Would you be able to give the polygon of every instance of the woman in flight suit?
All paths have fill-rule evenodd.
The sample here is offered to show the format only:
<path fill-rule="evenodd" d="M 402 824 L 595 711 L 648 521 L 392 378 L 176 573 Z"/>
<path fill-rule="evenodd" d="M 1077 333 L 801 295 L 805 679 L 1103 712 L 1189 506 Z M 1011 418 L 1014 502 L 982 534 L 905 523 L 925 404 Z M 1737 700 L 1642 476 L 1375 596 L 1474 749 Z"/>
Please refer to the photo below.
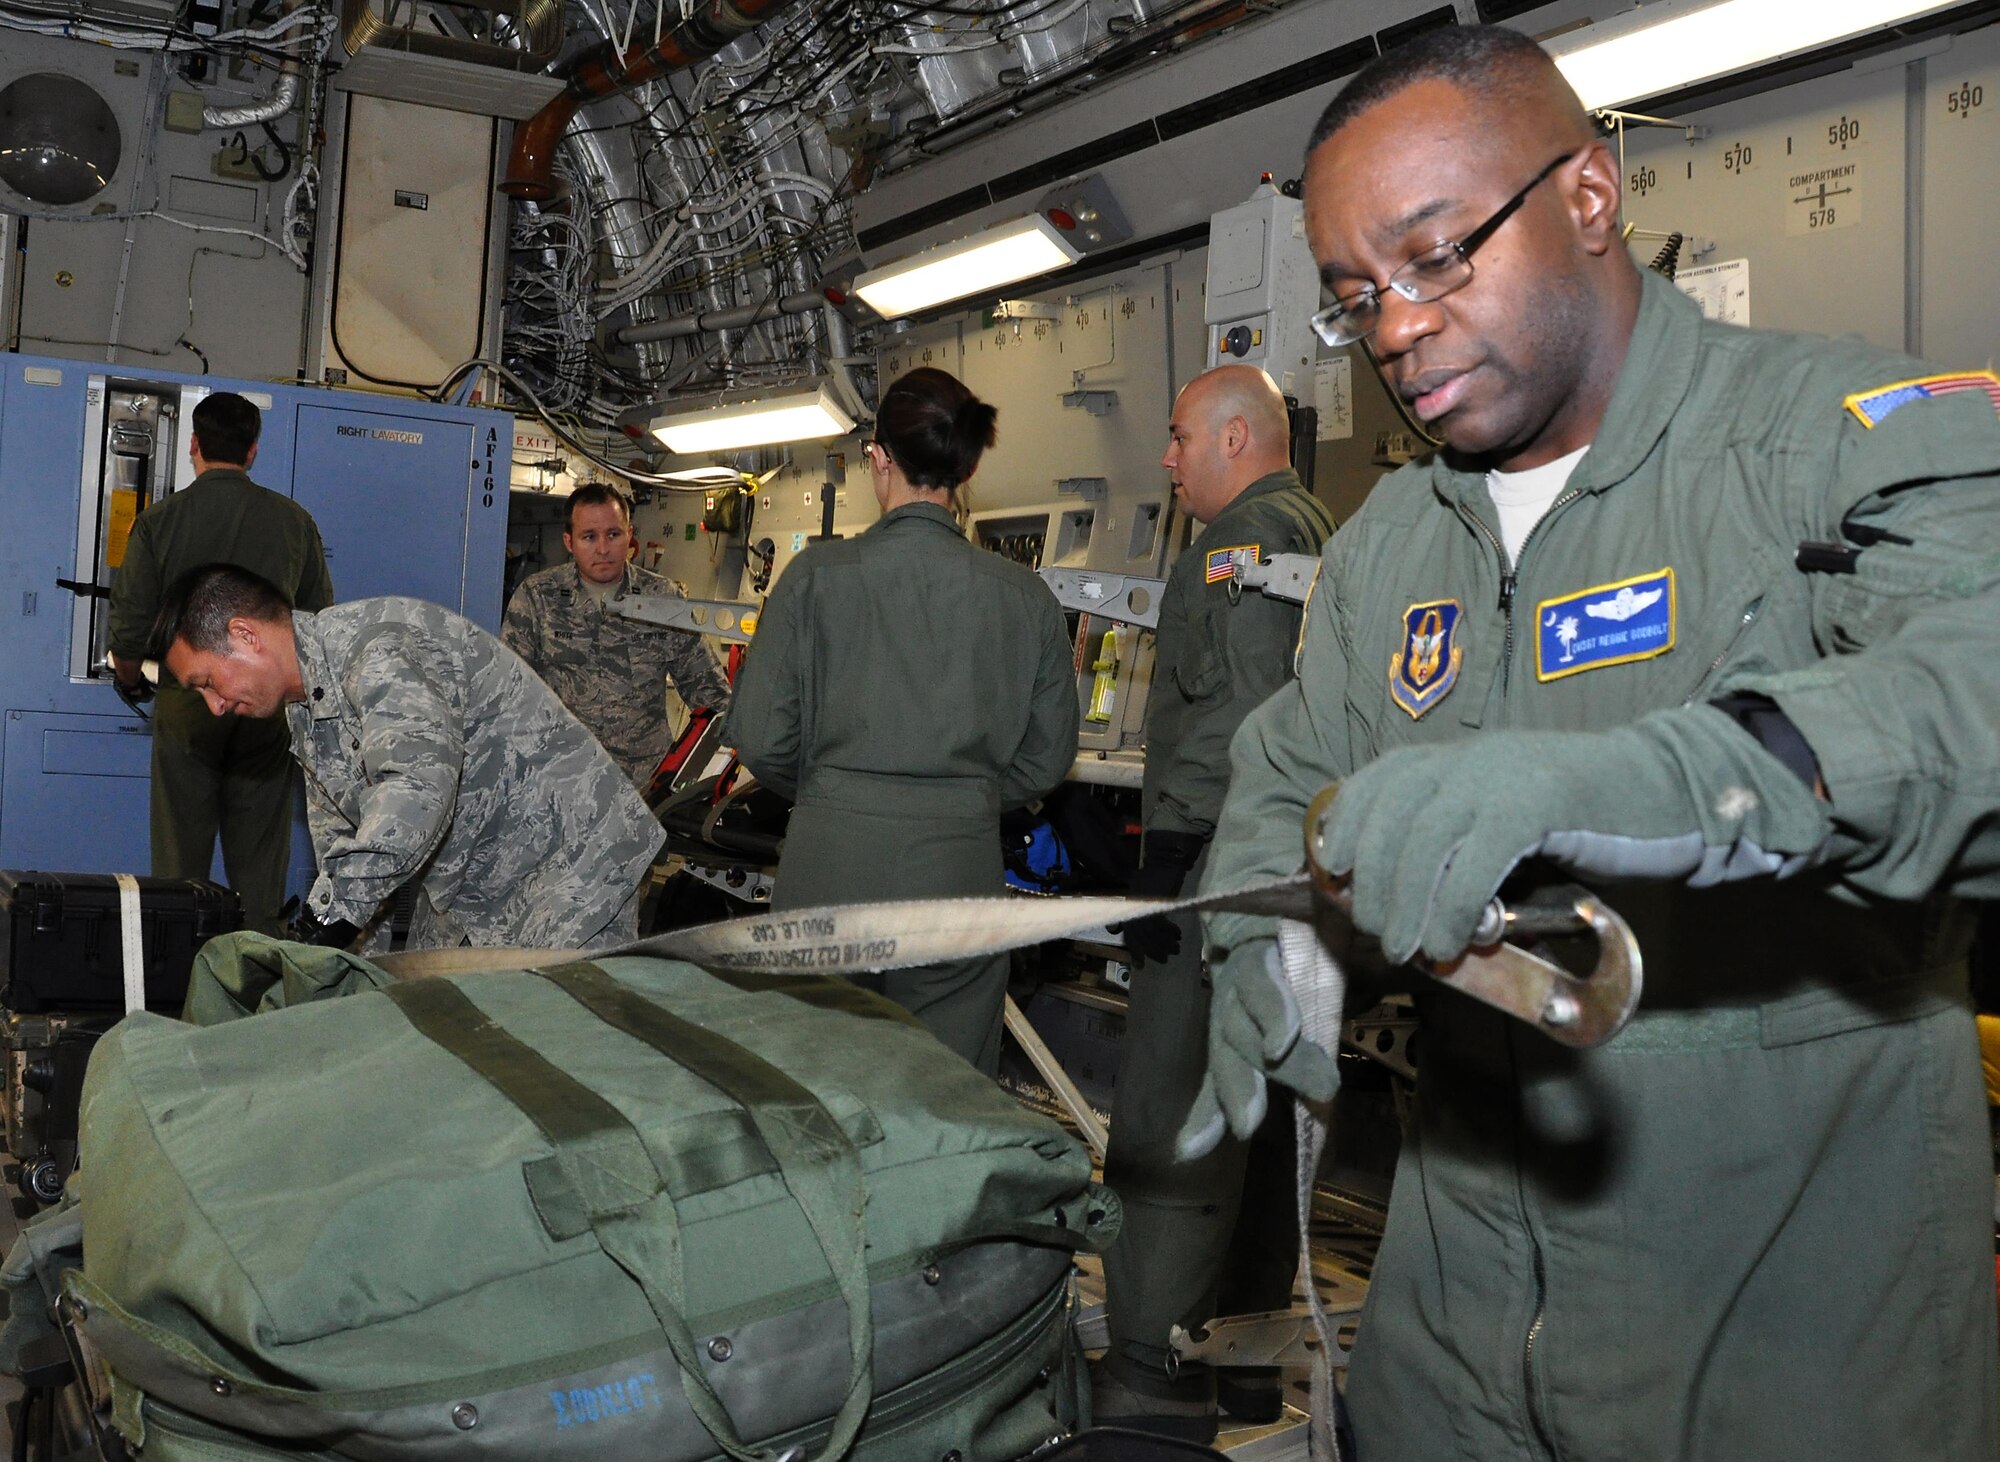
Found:
<path fill-rule="evenodd" d="M 789 565 L 770 596 L 736 687 L 727 734 L 760 780 L 795 799 L 773 901 L 776 909 L 898 898 L 996 895 L 1003 889 L 999 817 L 1054 787 L 1075 759 L 1078 710 L 1072 649 L 1058 602 L 1033 573 L 967 541 L 955 517 L 955 497 L 994 440 L 996 412 L 945 371 L 925 367 L 898 378 L 882 396 L 873 440 L 864 448 L 882 518 L 858 538 L 813 544 Z M 947 1045 L 989 1074 L 997 1068 L 1008 960 L 1001 955 L 859 977 L 921 1018 Z"/>

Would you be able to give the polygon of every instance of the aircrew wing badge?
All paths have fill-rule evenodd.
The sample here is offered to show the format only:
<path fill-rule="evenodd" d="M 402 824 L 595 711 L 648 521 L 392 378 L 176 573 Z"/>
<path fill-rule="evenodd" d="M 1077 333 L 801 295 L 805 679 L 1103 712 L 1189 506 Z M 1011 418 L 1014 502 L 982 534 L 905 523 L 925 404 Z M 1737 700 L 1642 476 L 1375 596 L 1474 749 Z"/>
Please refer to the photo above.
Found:
<path fill-rule="evenodd" d="M 1389 684 L 1391 699 L 1413 719 L 1419 719 L 1445 697 L 1455 683 L 1462 665 L 1463 649 L 1455 637 L 1462 615 L 1462 604 L 1454 599 L 1413 604 L 1404 612 L 1402 641 L 1389 666 Z"/>

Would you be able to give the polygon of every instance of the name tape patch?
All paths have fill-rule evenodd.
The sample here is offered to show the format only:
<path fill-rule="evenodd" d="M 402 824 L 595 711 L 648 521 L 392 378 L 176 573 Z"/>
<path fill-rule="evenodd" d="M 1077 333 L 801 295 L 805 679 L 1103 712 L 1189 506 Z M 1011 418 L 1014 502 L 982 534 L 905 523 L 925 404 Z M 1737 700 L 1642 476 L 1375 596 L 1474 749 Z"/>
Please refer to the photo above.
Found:
<path fill-rule="evenodd" d="M 1447 695 L 1459 676 L 1464 650 L 1455 637 L 1463 615 L 1461 602 L 1454 599 L 1413 604 L 1404 612 L 1402 643 L 1390 660 L 1389 687 L 1392 700 L 1413 719 L 1419 719 Z"/>
<path fill-rule="evenodd" d="M 1590 588 L 1567 596 L 1545 600 L 1537 606 L 1537 679 L 1545 682 L 1596 669 L 1655 657 L 1672 650 L 1676 637 L 1676 595 L 1673 569 L 1663 568 L 1652 573 Z"/>
<path fill-rule="evenodd" d="M 1969 390 L 1983 391 L 1996 409 L 2000 413 L 2000 377 L 1990 370 L 1936 375 L 1895 383 L 1870 391 L 1846 396 L 1843 403 L 1867 428 L 1872 429 L 1898 408 L 1917 400 L 1931 399 Z"/>
<path fill-rule="evenodd" d="M 1234 578 L 1237 555 L 1248 555 L 1248 562 L 1255 563 L 1261 560 L 1261 545 L 1251 544 L 1221 548 L 1208 552 L 1205 556 L 1205 583 L 1215 583 Z"/>

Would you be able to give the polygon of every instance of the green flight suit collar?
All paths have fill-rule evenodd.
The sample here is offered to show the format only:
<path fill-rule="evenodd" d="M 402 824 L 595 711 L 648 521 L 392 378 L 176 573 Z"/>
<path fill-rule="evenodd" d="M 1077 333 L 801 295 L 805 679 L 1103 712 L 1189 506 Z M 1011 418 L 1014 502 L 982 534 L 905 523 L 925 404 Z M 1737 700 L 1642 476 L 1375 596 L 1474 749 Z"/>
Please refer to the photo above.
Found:
<path fill-rule="evenodd" d="M 1200 530 L 1190 544 L 1188 552 L 1206 550 L 1210 545 L 1239 531 L 1236 524 L 1250 503 L 1261 497 L 1288 490 L 1304 491 L 1301 481 L 1293 470 L 1288 467 L 1264 475 L 1252 481 L 1224 506 L 1209 523 L 1200 525 Z"/>
<path fill-rule="evenodd" d="M 898 522 L 922 520 L 946 529 L 954 536 L 964 538 L 963 530 L 951 510 L 941 505 L 925 502 L 916 502 L 901 505 L 884 516 L 864 532 L 871 534 L 882 533 Z"/>
<path fill-rule="evenodd" d="M 189 485 L 191 487 L 213 482 L 228 480 L 252 483 L 246 468 L 230 465 L 210 466 L 197 475 Z"/>
<path fill-rule="evenodd" d="M 1565 494 L 1604 490 L 1629 478 L 1652 451 L 1679 410 L 1695 376 L 1702 319 L 1699 307 L 1668 281 L 1651 270 L 1642 270 L 1641 300 L 1633 334 L 1614 392 L 1596 436 L 1569 481 Z M 1491 510 L 1484 467 L 1474 472 L 1452 466 L 1441 452 L 1434 485 L 1447 502 L 1463 510 Z"/>
<path fill-rule="evenodd" d="M 295 644 L 305 699 L 299 705 L 313 721 L 338 717 L 339 710 L 338 680 L 319 637 L 313 614 L 294 610 L 292 617 Z"/>
<path fill-rule="evenodd" d="M 1286 467 L 1266 474 L 1254 480 L 1243 488 L 1217 515 L 1215 521 L 1219 521 L 1255 498 L 1277 492 L 1288 490 L 1304 491 L 1301 481 L 1293 469 Z"/>

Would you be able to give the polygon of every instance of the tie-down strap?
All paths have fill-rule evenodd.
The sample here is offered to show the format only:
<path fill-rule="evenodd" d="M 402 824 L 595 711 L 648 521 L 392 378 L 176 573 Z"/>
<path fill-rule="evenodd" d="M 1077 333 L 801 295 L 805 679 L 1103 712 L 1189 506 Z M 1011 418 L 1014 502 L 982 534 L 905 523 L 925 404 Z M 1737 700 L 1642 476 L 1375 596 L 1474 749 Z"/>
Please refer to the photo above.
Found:
<path fill-rule="evenodd" d="M 1104 936 L 1105 926 L 1159 914 L 1224 911 L 1272 916 L 1307 923 L 1331 910 L 1348 917 L 1345 890 L 1303 873 L 1173 901 L 1100 896 L 929 899 L 827 906 L 764 914 L 670 932 L 605 952 L 679 958 L 717 972 L 848 974 L 963 959 L 1080 935 Z M 1622 1028 L 1638 1004 L 1642 977 L 1640 952 L 1629 928 L 1615 912 L 1582 888 L 1568 885 L 1542 890 L 1511 906 L 1493 901 L 1476 947 L 1448 963 L 1418 966 L 1437 980 L 1534 1026 L 1559 1042 L 1575 1046 L 1599 1045 Z M 1512 943 L 1573 934 L 1593 935 L 1599 956 L 1592 972 L 1581 977 Z M 492 950 L 460 952 L 491 962 Z"/>

